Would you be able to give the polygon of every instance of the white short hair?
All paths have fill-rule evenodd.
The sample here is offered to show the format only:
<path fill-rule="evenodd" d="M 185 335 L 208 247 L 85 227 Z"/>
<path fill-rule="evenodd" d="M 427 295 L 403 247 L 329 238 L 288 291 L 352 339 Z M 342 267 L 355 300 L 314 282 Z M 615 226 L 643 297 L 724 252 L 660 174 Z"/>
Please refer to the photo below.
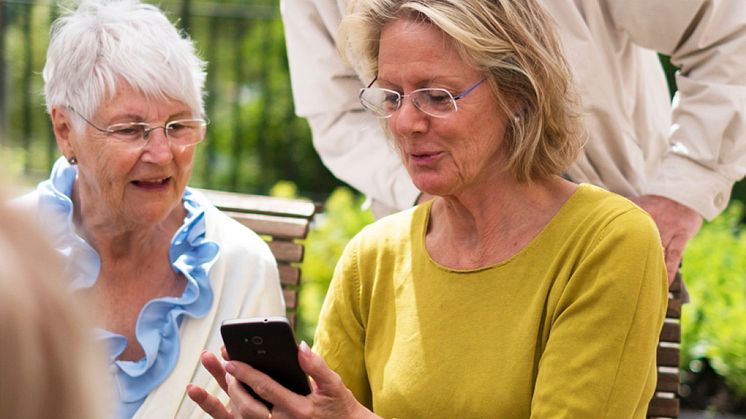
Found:
<path fill-rule="evenodd" d="M 181 34 L 157 7 L 134 0 L 83 0 L 75 10 L 70 10 L 54 22 L 50 31 L 50 40 L 43 74 L 47 111 L 51 113 L 52 108 L 58 106 L 71 106 L 86 118 L 90 117 L 105 100 L 112 97 L 123 82 L 149 97 L 170 99 L 182 102 L 191 108 L 196 117 L 204 115 L 203 94 L 206 64 L 197 55 L 191 39 L 186 34 Z"/>

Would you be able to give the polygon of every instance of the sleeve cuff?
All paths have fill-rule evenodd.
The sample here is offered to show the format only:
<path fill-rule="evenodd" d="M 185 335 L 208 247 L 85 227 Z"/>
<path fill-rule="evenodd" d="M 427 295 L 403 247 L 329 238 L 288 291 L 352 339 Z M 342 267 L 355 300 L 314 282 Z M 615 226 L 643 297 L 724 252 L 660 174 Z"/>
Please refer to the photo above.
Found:
<path fill-rule="evenodd" d="M 646 194 L 657 195 L 671 199 L 695 210 L 707 220 L 711 220 L 718 216 L 728 205 L 734 181 L 729 180 L 693 161 L 677 155 L 669 155 L 662 164 L 654 181 L 648 187 Z"/>

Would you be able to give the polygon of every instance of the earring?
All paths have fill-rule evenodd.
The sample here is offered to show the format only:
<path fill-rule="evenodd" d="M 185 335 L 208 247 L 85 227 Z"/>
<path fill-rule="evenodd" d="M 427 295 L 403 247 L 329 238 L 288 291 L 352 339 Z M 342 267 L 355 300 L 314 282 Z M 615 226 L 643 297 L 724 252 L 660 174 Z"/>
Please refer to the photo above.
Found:
<path fill-rule="evenodd" d="M 67 159 L 67 160 L 70 165 L 76 165 L 78 162 L 76 157 L 74 156 L 72 156 Z"/>

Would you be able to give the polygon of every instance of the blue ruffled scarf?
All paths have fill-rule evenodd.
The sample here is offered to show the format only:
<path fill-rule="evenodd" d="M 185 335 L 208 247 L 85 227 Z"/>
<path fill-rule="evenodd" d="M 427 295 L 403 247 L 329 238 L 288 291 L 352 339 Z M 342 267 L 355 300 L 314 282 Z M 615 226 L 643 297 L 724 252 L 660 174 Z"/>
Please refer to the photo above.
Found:
<path fill-rule="evenodd" d="M 178 358 L 180 345 L 178 329 L 185 315 L 196 318 L 205 317 L 213 302 L 213 294 L 209 279 L 209 271 L 219 255 L 219 246 L 214 242 L 205 239 L 205 211 L 187 187 L 183 197 L 183 203 L 187 213 L 184 223 L 178 230 L 170 242 L 169 257 L 173 269 L 183 275 L 187 282 L 184 292 L 180 297 L 164 297 L 151 300 L 143 307 L 136 324 L 136 336 L 145 353 L 144 357 L 137 361 L 116 361 L 127 345 L 127 338 L 99 328 L 97 336 L 107 344 L 119 400 L 118 417 L 131 418 L 151 391 L 161 384 L 174 369 Z M 73 221 L 72 189 L 77 173 L 77 168 L 68 164 L 64 158 L 60 158 L 54 165 L 49 179 L 38 186 L 40 222 L 51 235 L 55 247 L 63 256 L 66 262 L 66 274 L 72 279 L 71 288 L 77 290 L 91 287 L 98 278 L 101 263 L 98 253 L 82 238 L 76 233 Z"/>

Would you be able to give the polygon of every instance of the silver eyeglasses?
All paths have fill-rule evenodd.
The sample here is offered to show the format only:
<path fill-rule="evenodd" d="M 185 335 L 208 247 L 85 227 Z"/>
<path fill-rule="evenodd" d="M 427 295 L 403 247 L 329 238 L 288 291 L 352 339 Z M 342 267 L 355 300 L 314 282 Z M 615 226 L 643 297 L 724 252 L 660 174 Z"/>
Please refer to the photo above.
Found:
<path fill-rule="evenodd" d="M 151 133 L 155 130 L 159 129 L 163 129 L 165 135 L 172 145 L 185 146 L 194 145 L 204 140 L 205 128 L 209 122 L 204 119 L 198 118 L 173 120 L 168 122 L 163 126 L 153 126 L 144 122 L 128 122 L 113 124 L 105 128 L 101 128 L 97 126 L 84 117 L 72 107 L 67 107 L 70 109 L 92 127 L 97 130 L 123 143 L 144 146 L 147 142 Z"/>
<path fill-rule="evenodd" d="M 482 79 L 461 93 L 454 95 L 447 90 L 440 88 L 424 88 L 415 90 L 405 95 L 390 89 L 371 87 L 377 79 L 373 79 L 369 86 L 360 90 L 359 99 L 364 108 L 380 118 L 389 118 L 401 107 L 404 98 L 409 97 L 415 107 L 424 113 L 431 116 L 441 118 L 457 111 L 458 107 L 456 102 L 466 96 L 487 79 Z"/>

